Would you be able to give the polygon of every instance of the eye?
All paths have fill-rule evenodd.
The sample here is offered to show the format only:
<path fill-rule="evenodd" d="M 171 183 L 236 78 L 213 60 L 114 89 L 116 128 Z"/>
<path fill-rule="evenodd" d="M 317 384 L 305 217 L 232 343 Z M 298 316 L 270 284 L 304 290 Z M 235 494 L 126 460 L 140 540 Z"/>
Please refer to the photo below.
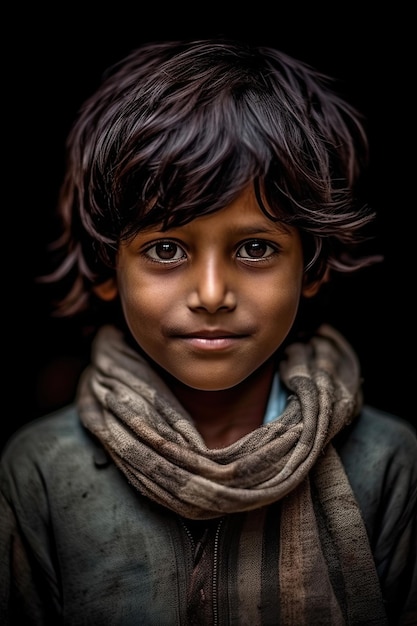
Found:
<path fill-rule="evenodd" d="M 254 239 L 246 242 L 238 248 L 237 252 L 237 256 L 246 260 L 262 260 L 267 259 L 277 253 L 277 249 L 276 245 L 273 245 L 264 240 L 258 239 Z"/>
<path fill-rule="evenodd" d="M 177 262 L 186 258 L 186 254 L 183 248 L 173 241 L 167 240 L 162 240 L 148 247 L 144 252 L 145 256 L 153 261 L 161 263 L 166 263 Z"/>

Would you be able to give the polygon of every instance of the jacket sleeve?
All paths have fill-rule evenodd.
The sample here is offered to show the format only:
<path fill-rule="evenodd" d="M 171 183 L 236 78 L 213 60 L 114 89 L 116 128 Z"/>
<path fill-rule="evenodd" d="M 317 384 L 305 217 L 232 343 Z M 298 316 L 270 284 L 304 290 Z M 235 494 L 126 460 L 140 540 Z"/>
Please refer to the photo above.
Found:
<path fill-rule="evenodd" d="M 342 442 L 340 453 L 365 521 L 387 611 L 391 626 L 417 626 L 417 437 L 412 425 L 399 418 L 371 407 L 365 407 L 360 418 Z"/>
<path fill-rule="evenodd" d="M 398 456 L 387 466 L 381 511 L 380 525 L 375 536 L 376 541 L 375 550 L 378 571 L 387 604 L 387 610 L 392 624 L 403 626 L 417 626 L 417 476 L 415 472 L 417 453 L 417 446 L 415 452 L 415 459 L 406 456 L 405 451 L 398 451 Z"/>
<path fill-rule="evenodd" d="M 36 514 L 32 517 L 28 506 L 35 493 L 24 493 L 16 486 L 12 476 L 4 466 L 0 470 L 0 622 L 3 626 L 28 625 L 32 626 L 59 625 L 59 593 L 54 571 L 44 539 L 47 529 L 40 517 Z M 42 501 L 41 492 L 38 488 L 36 492 L 40 511 L 42 509 Z M 37 473 L 33 472 L 31 486 L 33 488 L 33 478 Z M 43 526 L 43 531 L 40 526 L 41 522 Z"/>

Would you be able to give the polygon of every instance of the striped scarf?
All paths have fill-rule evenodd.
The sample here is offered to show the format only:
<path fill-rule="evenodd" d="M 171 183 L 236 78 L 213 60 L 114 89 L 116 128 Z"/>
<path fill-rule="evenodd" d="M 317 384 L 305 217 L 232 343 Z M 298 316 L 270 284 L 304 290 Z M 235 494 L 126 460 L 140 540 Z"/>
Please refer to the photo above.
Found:
<path fill-rule="evenodd" d="M 329 326 L 323 326 L 308 343 L 293 343 L 287 348 L 285 357 L 280 364 L 280 379 L 290 392 L 288 403 L 280 418 L 258 428 L 227 447 L 219 449 L 207 448 L 189 416 L 159 376 L 139 354 L 126 343 L 121 332 L 108 325 L 100 330 L 93 345 L 91 366 L 86 370 L 80 382 L 78 404 L 82 422 L 100 441 L 115 463 L 139 492 L 185 518 L 197 520 L 217 518 L 228 514 L 255 510 L 281 500 L 280 551 L 280 623 L 292 626 L 313 625 L 372 624 L 383 626 L 386 622 L 379 584 L 367 535 L 360 512 L 341 462 L 331 442 L 334 436 L 355 418 L 361 405 L 360 374 L 356 355 L 339 333 Z M 334 588 L 334 581 L 329 574 L 329 559 L 337 563 L 343 592 Z M 314 615 L 321 615 L 317 621 L 311 621 Z"/>

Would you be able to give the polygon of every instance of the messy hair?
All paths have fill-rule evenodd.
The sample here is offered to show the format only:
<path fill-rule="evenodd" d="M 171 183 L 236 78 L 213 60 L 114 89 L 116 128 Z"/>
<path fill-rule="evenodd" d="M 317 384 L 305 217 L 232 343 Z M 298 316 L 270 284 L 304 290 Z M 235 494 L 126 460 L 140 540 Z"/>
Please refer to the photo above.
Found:
<path fill-rule="evenodd" d="M 221 39 L 208 40 L 156 42 L 143 45 L 107 71 L 97 91 L 85 102 L 69 134 L 66 146 L 66 170 L 58 201 L 58 213 L 62 222 L 62 233 L 55 246 L 59 262 L 47 279 L 52 282 L 66 281 L 69 285 L 56 310 L 66 316 L 88 308 L 93 287 L 114 275 L 119 245 L 143 229 L 154 225 L 164 230 L 185 224 L 196 218 L 222 209 L 234 200 L 249 184 L 253 184 L 260 208 L 271 220 L 297 227 L 303 243 L 306 275 L 312 280 L 320 279 L 329 270 L 348 272 L 371 263 L 372 257 L 354 254 L 367 226 L 374 218 L 372 211 L 358 199 L 358 182 L 368 157 L 367 140 L 360 116 L 355 109 L 334 91 L 329 77 L 276 49 Z"/>

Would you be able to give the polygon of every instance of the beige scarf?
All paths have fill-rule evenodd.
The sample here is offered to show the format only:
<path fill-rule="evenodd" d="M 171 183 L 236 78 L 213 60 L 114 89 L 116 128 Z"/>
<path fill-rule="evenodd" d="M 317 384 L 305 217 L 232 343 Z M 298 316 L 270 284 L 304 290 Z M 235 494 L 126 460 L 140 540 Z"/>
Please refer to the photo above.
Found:
<path fill-rule="evenodd" d="M 78 403 L 82 422 L 100 441 L 115 463 L 139 492 L 187 519 L 208 519 L 262 507 L 278 500 L 282 502 L 280 581 L 281 615 L 284 623 L 298 626 L 305 623 L 306 615 L 314 615 L 315 604 L 322 606 L 324 596 L 328 605 L 328 624 L 377 624 L 381 626 L 386 623 L 377 576 L 364 524 L 342 464 L 331 442 L 332 438 L 356 417 L 361 405 L 360 374 L 357 359 L 347 342 L 331 327 L 323 325 L 308 343 L 294 343 L 288 347 L 279 372 L 281 381 L 291 392 L 286 408 L 279 419 L 264 425 L 227 447 L 220 449 L 207 448 L 189 416 L 159 376 L 139 354 L 124 341 L 122 333 L 115 328 L 106 326 L 98 334 L 93 345 L 92 363 L 81 379 Z M 325 558 L 325 541 L 331 542 L 331 550 L 335 550 L 343 576 L 343 592 L 347 599 L 343 612 L 350 617 L 345 621 L 328 576 Z M 316 520 L 311 491 L 311 483 L 317 492 L 327 523 L 326 539 Z"/>

